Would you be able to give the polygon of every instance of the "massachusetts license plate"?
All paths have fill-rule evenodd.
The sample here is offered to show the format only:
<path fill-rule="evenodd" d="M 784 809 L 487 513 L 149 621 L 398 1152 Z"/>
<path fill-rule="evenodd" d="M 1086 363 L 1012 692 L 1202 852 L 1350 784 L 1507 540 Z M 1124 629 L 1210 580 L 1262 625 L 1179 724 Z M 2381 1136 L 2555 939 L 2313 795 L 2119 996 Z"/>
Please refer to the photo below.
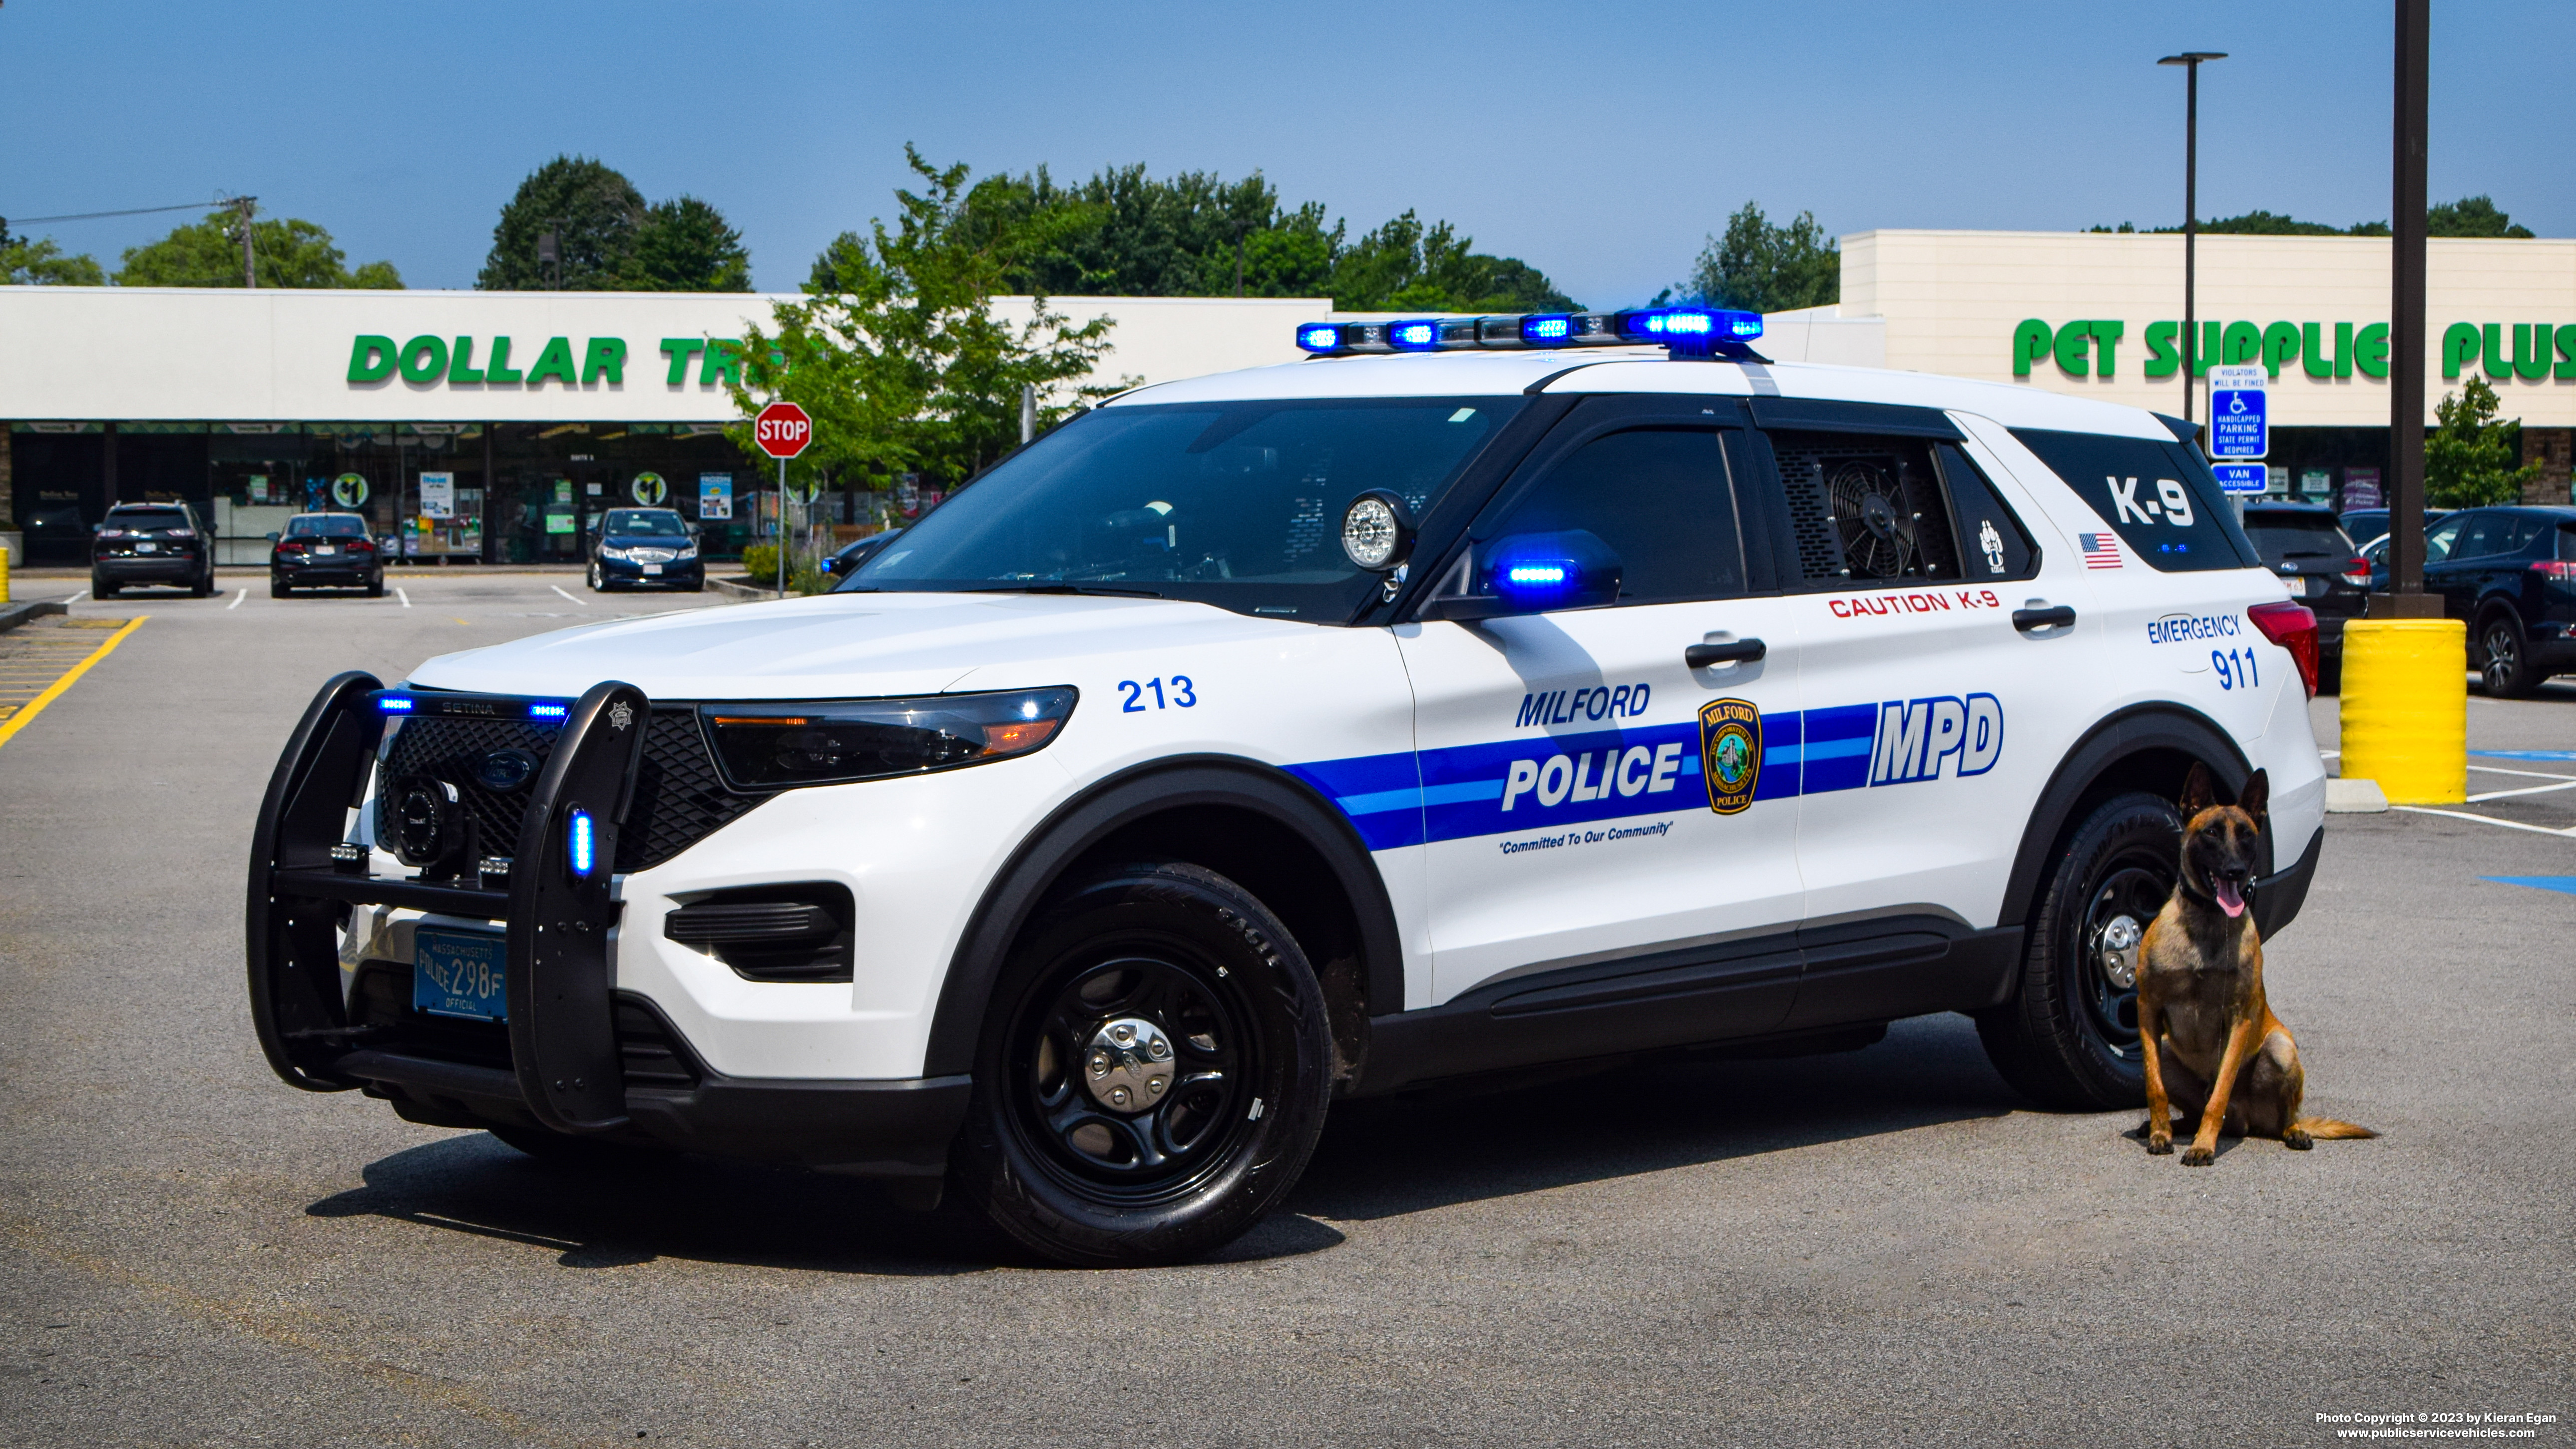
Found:
<path fill-rule="evenodd" d="M 640 567 L 644 575 L 660 575 L 663 570 L 663 566 L 659 564 L 645 564 Z"/>
<path fill-rule="evenodd" d="M 336 554 L 337 550 L 334 546 L 326 545 L 319 545 L 314 548 L 315 555 L 328 556 Z"/>
<path fill-rule="evenodd" d="M 505 963 L 507 943 L 502 935 L 421 929 L 415 935 L 414 1008 L 430 1014 L 498 1021 L 506 1019 Z"/>
<path fill-rule="evenodd" d="M 136 544 L 136 552 L 141 553 L 155 553 L 159 550 L 157 543 L 147 541 Z"/>

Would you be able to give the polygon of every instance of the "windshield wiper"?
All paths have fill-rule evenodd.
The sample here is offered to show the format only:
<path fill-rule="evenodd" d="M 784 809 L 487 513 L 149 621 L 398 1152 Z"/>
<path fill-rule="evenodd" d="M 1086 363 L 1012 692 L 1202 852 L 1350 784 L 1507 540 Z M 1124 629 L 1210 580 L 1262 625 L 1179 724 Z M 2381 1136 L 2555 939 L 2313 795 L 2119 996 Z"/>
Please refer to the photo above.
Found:
<path fill-rule="evenodd" d="M 1164 598 L 1163 594 L 1152 590 L 1091 584 L 1052 582 L 999 582 L 975 585 L 971 591 L 1012 592 L 1047 594 Z"/>

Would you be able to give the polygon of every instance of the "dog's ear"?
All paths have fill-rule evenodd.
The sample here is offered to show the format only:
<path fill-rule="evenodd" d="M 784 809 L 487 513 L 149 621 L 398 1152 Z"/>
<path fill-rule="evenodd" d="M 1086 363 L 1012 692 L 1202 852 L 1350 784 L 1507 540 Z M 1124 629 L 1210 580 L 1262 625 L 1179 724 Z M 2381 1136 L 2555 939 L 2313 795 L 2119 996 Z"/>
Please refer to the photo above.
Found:
<path fill-rule="evenodd" d="M 2195 760 L 2190 768 L 2183 785 L 2179 805 L 2186 823 L 2217 802 L 2214 782 L 2205 766 Z"/>
<path fill-rule="evenodd" d="M 2248 779 L 2239 796 L 2237 806 L 2260 825 L 2266 815 L 2268 803 L 2268 777 L 2263 769 L 2258 768 Z"/>

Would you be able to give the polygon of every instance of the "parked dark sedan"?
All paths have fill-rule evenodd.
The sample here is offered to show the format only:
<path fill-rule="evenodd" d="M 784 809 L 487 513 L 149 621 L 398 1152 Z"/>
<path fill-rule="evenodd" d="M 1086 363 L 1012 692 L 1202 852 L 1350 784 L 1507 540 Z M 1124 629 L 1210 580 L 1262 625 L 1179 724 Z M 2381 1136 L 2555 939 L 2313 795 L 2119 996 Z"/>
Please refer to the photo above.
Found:
<path fill-rule="evenodd" d="M 2370 568 L 2331 510 L 2321 505 L 2249 501 L 2244 511 L 2243 526 L 2265 565 L 2288 581 L 2294 596 L 2316 615 L 2319 629 L 2321 691 L 2337 688 L 2344 623 L 2363 614 L 2371 580 Z"/>
<path fill-rule="evenodd" d="M 2469 664 L 2478 670 L 2487 694 L 2505 697 L 2528 695 L 2553 674 L 2576 673 L 2576 506 L 2506 506 L 2465 510 L 2447 517 L 2426 533 L 2425 590 L 2443 596 L 2445 614 L 2467 624 Z M 2368 546 L 2376 590 L 2388 586 L 2385 538 Z"/>
<path fill-rule="evenodd" d="M 665 508 L 612 508 L 604 517 L 588 570 L 588 587 L 595 592 L 647 584 L 702 592 L 705 574 L 697 536 L 678 511 Z"/>
<path fill-rule="evenodd" d="M 194 597 L 207 597 L 213 592 L 214 574 L 211 540 L 191 505 L 184 503 L 115 504 L 94 532 L 91 551 L 91 594 L 98 599 L 114 598 L 128 584 L 159 584 L 186 588 Z"/>
<path fill-rule="evenodd" d="M 286 598 L 297 588 L 330 587 L 363 587 L 371 598 L 385 593 L 383 554 L 369 533 L 366 518 L 355 513 L 313 513 L 293 516 L 282 533 L 271 535 L 270 590 L 272 598 Z"/>
<path fill-rule="evenodd" d="M 2373 540 L 2389 532 L 2390 509 L 2380 507 L 2348 510 L 2341 514 L 2340 520 L 2347 535 L 2358 543 L 2366 545 Z M 2428 529 L 2450 515 L 2451 509 L 2426 508 L 2422 512 L 2423 525 Z"/>

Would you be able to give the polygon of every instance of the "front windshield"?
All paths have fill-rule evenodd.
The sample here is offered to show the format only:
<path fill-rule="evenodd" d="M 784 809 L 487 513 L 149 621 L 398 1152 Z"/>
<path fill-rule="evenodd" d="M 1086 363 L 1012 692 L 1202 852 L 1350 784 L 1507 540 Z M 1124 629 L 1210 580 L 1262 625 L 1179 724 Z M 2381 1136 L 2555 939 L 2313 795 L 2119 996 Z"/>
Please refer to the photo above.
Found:
<path fill-rule="evenodd" d="M 1339 519 L 1352 496 L 1380 487 L 1402 495 L 1417 517 L 1526 399 L 1515 396 L 1222 402 L 1104 408 L 1075 419 L 956 494 L 852 576 L 846 588 L 883 591 L 1064 590 L 1190 599 L 1240 612 L 1321 622 L 1345 621 L 1372 596 L 1377 581 L 1352 566 L 1340 548 Z"/>
<path fill-rule="evenodd" d="M 608 513 L 603 530 L 603 534 L 617 536 L 686 537 L 686 529 L 679 515 L 669 510 L 631 509 L 612 509 Z"/>

